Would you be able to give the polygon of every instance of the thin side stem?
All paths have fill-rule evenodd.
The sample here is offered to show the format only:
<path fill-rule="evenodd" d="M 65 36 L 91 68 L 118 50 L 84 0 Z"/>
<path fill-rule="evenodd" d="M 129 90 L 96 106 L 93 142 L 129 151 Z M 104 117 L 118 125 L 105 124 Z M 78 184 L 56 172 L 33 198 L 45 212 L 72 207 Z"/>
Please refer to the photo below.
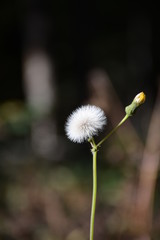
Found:
<path fill-rule="evenodd" d="M 93 185 L 92 200 L 91 214 L 90 221 L 90 240 L 93 240 L 94 236 L 94 228 L 95 214 L 96 204 L 97 188 L 97 150 L 94 150 L 93 153 Z"/>
<path fill-rule="evenodd" d="M 97 147 L 100 147 L 102 143 L 108 139 L 122 124 L 129 118 L 129 115 L 126 114 L 125 116 L 117 126 L 105 137 L 97 144 Z"/>

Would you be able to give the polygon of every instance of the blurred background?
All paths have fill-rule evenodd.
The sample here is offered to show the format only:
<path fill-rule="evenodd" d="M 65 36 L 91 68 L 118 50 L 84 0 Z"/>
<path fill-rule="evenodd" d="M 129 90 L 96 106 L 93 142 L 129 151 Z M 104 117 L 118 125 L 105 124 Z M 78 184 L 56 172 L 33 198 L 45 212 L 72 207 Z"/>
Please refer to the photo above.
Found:
<path fill-rule="evenodd" d="M 106 112 L 108 123 L 106 129 L 96 140 L 97 141 L 113 128 L 125 116 L 124 107 L 130 103 L 138 92 L 144 91 L 147 96 L 146 102 L 135 115 L 124 124 L 103 146 L 98 156 L 98 190 L 95 226 L 95 239 L 104 240 L 160 240 L 160 178 L 159 171 L 160 149 L 160 42 L 159 11 L 158 6 L 152 2 L 142 4 L 138 1 L 97 1 L 93 2 L 85 1 L 18 0 L 6 1 L 2 0 L 0 4 L 0 136 L 0 240 L 89 240 L 89 225 L 92 190 L 92 159 L 89 143 L 76 144 L 69 141 L 65 135 L 64 128 L 66 119 L 73 110 L 83 104 L 93 104 L 102 108 Z"/>

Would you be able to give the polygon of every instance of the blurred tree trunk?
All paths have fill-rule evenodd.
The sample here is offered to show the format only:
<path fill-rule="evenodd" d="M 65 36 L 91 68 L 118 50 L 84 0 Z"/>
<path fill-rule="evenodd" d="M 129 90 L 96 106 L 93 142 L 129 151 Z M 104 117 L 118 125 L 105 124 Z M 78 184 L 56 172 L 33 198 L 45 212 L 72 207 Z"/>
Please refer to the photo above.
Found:
<path fill-rule="evenodd" d="M 26 18 L 25 39 L 24 48 L 23 67 L 24 89 L 28 105 L 32 113 L 36 120 L 33 125 L 32 132 L 32 146 L 35 152 L 41 156 L 49 158 L 53 158 L 53 153 L 56 147 L 57 143 L 56 128 L 55 123 L 50 116 L 55 105 L 55 80 L 53 64 L 46 50 L 47 46 L 49 33 L 50 20 L 45 14 L 43 10 L 43 5 L 41 6 L 35 1 L 31 2 L 27 2 L 28 6 L 27 5 L 28 10 Z"/>
<path fill-rule="evenodd" d="M 142 160 L 140 167 L 140 175 L 138 187 L 137 191 L 137 195 L 135 208 L 133 214 L 133 225 L 138 232 L 142 235 L 144 234 L 145 235 L 150 233 L 152 228 L 152 222 L 153 206 L 155 189 L 158 171 L 159 167 L 160 153 L 160 136 L 159 132 L 160 126 L 160 80 L 159 82 L 159 89 L 157 98 L 151 119 L 145 148 Z"/>

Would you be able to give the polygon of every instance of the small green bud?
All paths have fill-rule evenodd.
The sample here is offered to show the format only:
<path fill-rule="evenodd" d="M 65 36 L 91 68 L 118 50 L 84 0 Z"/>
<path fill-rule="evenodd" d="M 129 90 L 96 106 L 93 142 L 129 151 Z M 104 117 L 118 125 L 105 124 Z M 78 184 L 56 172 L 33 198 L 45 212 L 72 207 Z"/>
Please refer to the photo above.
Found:
<path fill-rule="evenodd" d="M 128 116 L 132 116 L 140 105 L 141 105 L 145 102 L 146 96 L 142 91 L 141 93 L 137 94 L 130 105 L 128 105 L 125 109 L 125 111 Z"/>

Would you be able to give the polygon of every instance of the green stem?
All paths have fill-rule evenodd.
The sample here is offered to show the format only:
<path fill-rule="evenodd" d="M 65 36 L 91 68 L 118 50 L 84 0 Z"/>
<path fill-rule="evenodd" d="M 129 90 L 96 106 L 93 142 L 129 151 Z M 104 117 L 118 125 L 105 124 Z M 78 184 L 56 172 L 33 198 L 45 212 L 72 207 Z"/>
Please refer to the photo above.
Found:
<path fill-rule="evenodd" d="M 97 148 L 101 146 L 102 143 L 106 140 L 120 127 L 129 117 L 130 116 L 126 114 L 125 116 L 117 126 L 105 137 L 97 144 Z"/>
<path fill-rule="evenodd" d="M 102 143 L 106 140 L 122 125 L 129 117 L 130 116 L 126 114 L 125 116 L 117 126 L 105 137 L 97 144 L 95 143 L 94 138 L 91 138 L 87 141 L 89 141 L 92 147 L 93 161 L 93 184 L 92 201 L 91 213 L 90 222 L 90 240 L 93 240 L 94 236 L 94 229 L 95 213 L 96 205 L 97 187 L 97 151 L 98 147 L 100 147 Z"/>
<path fill-rule="evenodd" d="M 94 234 L 94 225 L 95 215 L 96 203 L 97 187 L 97 149 L 95 150 L 93 150 L 92 154 L 93 152 L 93 185 L 92 200 L 91 214 L 90 223 L 90 240 L 93 240 Z"/>

